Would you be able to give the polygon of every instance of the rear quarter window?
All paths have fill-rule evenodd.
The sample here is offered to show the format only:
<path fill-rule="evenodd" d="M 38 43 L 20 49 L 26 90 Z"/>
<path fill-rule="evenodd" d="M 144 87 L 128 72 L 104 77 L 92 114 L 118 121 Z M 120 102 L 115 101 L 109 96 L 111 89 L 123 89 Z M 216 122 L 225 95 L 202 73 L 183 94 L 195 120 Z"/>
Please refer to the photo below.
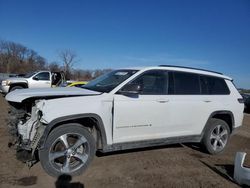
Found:
<path fill-rule="evenodd" d="M 201 93 L 207 95 L 226 95 L 230 94 L 230 91 L 224 79 L 222 78 L 213 77 L 209 76 L 200 76 L 201 89 Z"/>

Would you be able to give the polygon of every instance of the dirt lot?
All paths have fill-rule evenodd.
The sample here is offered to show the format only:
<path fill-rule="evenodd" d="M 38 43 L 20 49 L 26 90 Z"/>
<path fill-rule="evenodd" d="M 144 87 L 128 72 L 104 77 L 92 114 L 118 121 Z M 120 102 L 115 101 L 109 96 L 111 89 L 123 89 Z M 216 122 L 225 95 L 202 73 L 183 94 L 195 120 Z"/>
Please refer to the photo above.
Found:
<path fill-rule="evenodd" d="M 244 124 L 240 131 L 231 138 L 229 146 L 223 154 L 213 156 L 203 153 L 197 148 L 191 145 L 174 145 L 162 147 L 113 153 L 108 155 L 100 155 L 94 159 L 89 169 L 82 176 L 71 179 L 71 177 L 62 177 L 58 179 L 54 179 L 46 174 L 38 162 L 30 169 L 24 164 L 16 160 L 14 151 L 8 148 L 7 144 L 8 140 L 8 134 L 6 128 L 7 104 L 2 96 L 0 96 L 0 159 L 1 163 L 0 174 L 0 187 L 36 187 L 45 188 L 56 187 L 62 187 L 61 184 L 65 184 L 70 181 L 69 187 L 110 187 L 185 187 L 239 187 L 233 181 L 233 162 L 236 151 L 244 151 L 250 154 L 250 115 L 245 115 Z M 246 165 L 250 165 L 250 157 L 247 155 Z"/>

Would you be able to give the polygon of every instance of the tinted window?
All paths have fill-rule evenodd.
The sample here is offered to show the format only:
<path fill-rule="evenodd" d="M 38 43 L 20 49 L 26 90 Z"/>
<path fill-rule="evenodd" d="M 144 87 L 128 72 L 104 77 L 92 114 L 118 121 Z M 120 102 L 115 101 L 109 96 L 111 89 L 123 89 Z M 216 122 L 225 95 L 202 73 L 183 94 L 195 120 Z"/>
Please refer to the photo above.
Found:
<path fill-rule="evenodd" d="M 130 77 L 138 71 L 136 70 L 128 70 L 124 69 L 126 70 L 116 70 L 105 74 L 100 76 L 84 85 L 81 87 L 83 88 L 96 91 L 103 92 L 109 92 L 112 90 L 124 81 Z"/>
<path fill-rule="evenodd" d="M 202 76 L 200 77 L 201 83 L 202 94 L 218 95 L 229 94 L 230 92 L 224 79 L 215 77 L 206 76 Z"/>
<path fill-rule="evenodd" d="M 50 80 L 50 73 L 48 72 L 42 72 L 38 74 L 34 77 L 37 78 L 39 80 Z"/>
<path fill-rule="evenodd" d="M 141 86 L 141 90 L 140 94 L 151 95 L 163 95 L 167 94 L 167 73 L 166 71 L 156 70 L 152 70 L 154 71 L 149 71 L 140 76 L 131 83 L 139 84 Z"/>
<path fill-rule="evenodd" d="M 169 94 L 173 94 L 188 95 L 200 94 L 200 88 L 199 79 L 199 75 L 190 73 L 180 72 L 171 72 L 169 76 Z"/>

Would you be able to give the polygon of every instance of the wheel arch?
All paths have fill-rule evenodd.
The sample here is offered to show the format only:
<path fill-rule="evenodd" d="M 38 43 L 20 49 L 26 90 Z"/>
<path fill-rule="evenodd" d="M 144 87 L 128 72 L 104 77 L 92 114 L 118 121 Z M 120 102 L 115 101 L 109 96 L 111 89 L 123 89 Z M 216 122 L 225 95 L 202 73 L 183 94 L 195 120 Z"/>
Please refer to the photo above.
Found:
<path fill-rule="evenodd" d="M 232 133 L 232 132 L 235 127 L 235 122 L 233 113 L 231 111 L 223 110 L 221 111 L 214 111 L 214 112 L 209 115 L 211 116 L 209 116 L 204 128 L 203 129 L 201 134 L 201 138 L 203 138 L 204 135 L 207 128 L 209 124 L 210 123 L 208 123 L 211 118 L 221 119 L 221 120 L 225 121 L 228 125 L 230 129 L 230 133 Z"/>
<path fill-rule="evenodd" d="M 47 125 L 46 126 L 44 133 L 40 140 L 39 149 L 43 149 L 45 147 L 45 143 L 50 132 L 57 127 L 58 127 L 63 124 L 72 123 L 77 123 L 85 127 L 90 128 L 91 128 L 93 134 L 96 134 L 97 148 L 99 149 L 103 149 L 107 144 L 106 132 L 104 126 L 103 122 L 100 116 L 96 114 L 76 114 L 78 115 L 73 115 L 61 117 L 56 119 L 52 121 Z"/>
<path fill-rule="evenodd" d="M 9 88 L 9 93 L 13 87 L 20 86 L 24 88 L 28 88 L 28 84 L 26 83 L 15 83 L 11 84 Z"/>

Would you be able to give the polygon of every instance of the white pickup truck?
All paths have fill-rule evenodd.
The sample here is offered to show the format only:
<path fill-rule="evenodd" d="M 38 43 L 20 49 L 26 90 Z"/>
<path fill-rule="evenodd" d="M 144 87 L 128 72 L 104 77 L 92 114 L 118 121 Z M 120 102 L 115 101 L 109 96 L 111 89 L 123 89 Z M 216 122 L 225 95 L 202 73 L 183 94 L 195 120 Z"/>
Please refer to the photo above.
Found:
<path fill-rule="evenodd" d="M 30 88 L 49 88 L 53 86 L 57 86 L 61 84 L 65 80 L 64 75 L 63 73 L 59 72 L 41 71 L 37 71 L 39 72 L 34 72 L 26 75 L 23 77 L 12 77 L 2 81 L 1 84 L 1 92 L 5 94 L 9 92 L 13 91 L 17 89 Z"/>

